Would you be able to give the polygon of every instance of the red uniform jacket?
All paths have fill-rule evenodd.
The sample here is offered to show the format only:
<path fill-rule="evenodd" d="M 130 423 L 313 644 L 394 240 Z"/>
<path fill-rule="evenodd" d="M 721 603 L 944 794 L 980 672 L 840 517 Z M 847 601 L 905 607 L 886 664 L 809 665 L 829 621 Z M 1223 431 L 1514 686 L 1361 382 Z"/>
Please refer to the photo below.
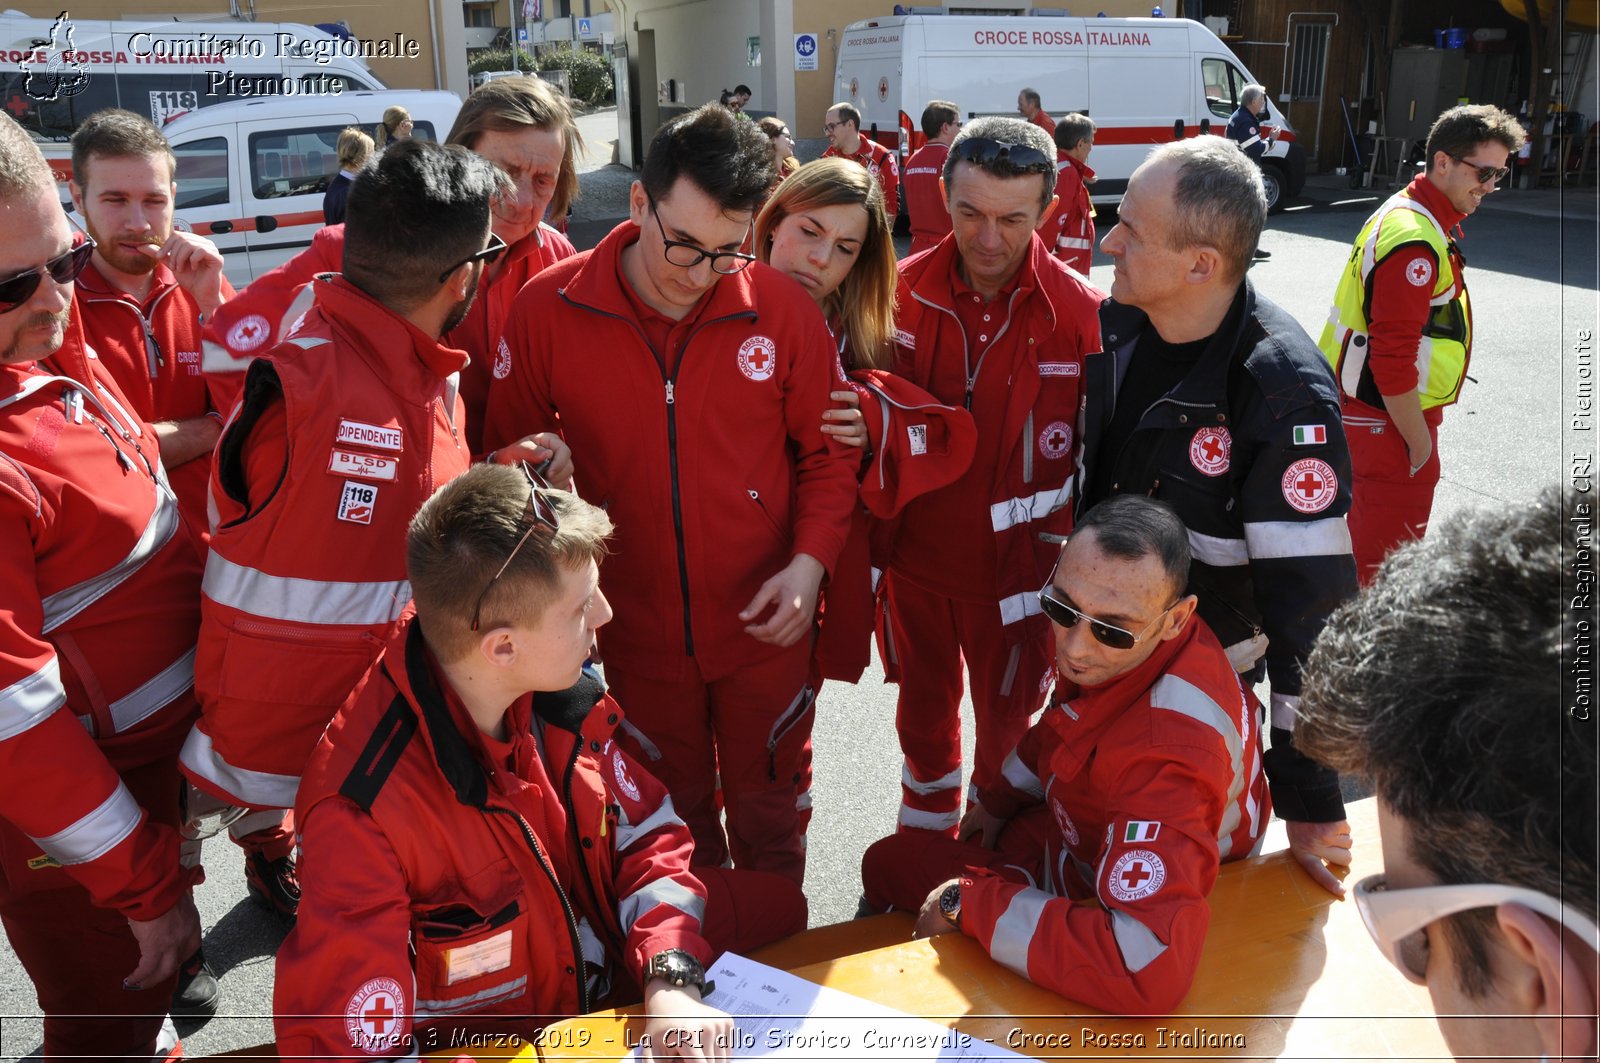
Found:
<path fill-rule="evenodd" d="M 939 184 L 950 146 L 937 142 L 929 142 L 907 159 L 903 176 L 902 192 L 909 215 L 912 238 L 909 254 L 913 255 L 929 249 L 953 229 L 945 197 L 941 194 Z"/>
<path fill-rule="evenodd" d="M 196 683 L 204 715 L 184 746 L 181 764 L 197 785 L 233 803 L 262 808 L 290 807 L 306 757 L 336 709 L 372 664 L 410 599 L 403 544 L 408 522 L 434 490 L 468 468 L 454 379 L 466 355 L 443 346 L 341 278 L 324 276 L 315 282 L 315 305 L 293 337 L 250 368 L 241 400 L 219 443 L 211 493 L 218 517 L 206 566 Z"/>
<path fill-rule="evenodd" d="M 899 177 L 897 160 L 893 152 L 863 135 L 860 139 L 861 146 L 855 154 L 847 155 L 830 146 L 823 154 L 823 158 L 834 157 L 847 158 L 864 166 L 878 181 L 884 194 L 885 210 L 891 225 L 897 215 L 899 207 L 898 190 Z"/>
<path fill-rule="evenodd" d="M 1057 205 L 1047 223 L 1039 229 L 1041 237 L 1056 257 L 1081 274 L 1087 276 L 1091 267 L 1095 236 L 1094 215 L 1087 184 L 1095 179 L 1094 171 L 1070 156 L 1058 161 L 1058 179 L 1056 187 Z"/>
<path fill-rule="evenodd" d="M 165 482 L 154 433 L 133 413 L 98 359 L 84 355 L 82 329 L 74 316 L 64 347 L 93 384 L 52 375 L 33 365 L 0 365 L 0 654 L 0 814 L 31 843 L 0 853 L 0 881 L 10 894 L 82 885 L 97 904 L 145 921 L 167 912 L 200 875 L 179 868 L 177 832 L 152 823 L 119 779 L 119 773 L 175 756 L 194 717 L 193 679 L 200 563 Z"/>
<path fill-rule="evenodd" d="M 551 1020 L 604 1007 L 611 987 L 622 1001 L 637 996 L 645 963 L 658 952 L 682 948 L 708 964 L 713 957 L 700 932 L 706 891 L 689 869 L 692 841 L 662 785 L 611 742 L 622 713 L 592 672 L 569 690 L 522 697 L 509 709 L 509 743 L 490 743 L 452 692 L 445 689 L 418 625 L 408 619 L 394 635 L 377 669 L 334 719 L 310 760 L 297 805 L 304 893 L 296 927 L 279 952 L 274 1003 L 278 1049 L 287 1058 L 402 1057 L 450 1046 L 463 1033 L 518 1033 L 527 1038 Z"/>
<path fill-rule="evenodd" d="M 1259 727 L 1260 703 L 1245 689 L 1210 629 L 1195 616 L 1177 638 L 1160 644 L 1147 662 L 1102 687 L 1080 689 L 1059 683 L 1052 702 L 1005 762 L 1001 779 L 979 796 L 985 810 L 1006 819 L 1043 802 L 1060 830 L 1049 842 L 1035 888 L 985 873 L 963 881 L 961 924 L 994 958 L 1034 982 L 1070 998 L 1115 1013 L 1168 1014 L 1179 1004 L 1192 982 L 1210 918 L 1206 901 L 1221 861 L 1247 856 L 1257 847 L 1270 816 L 1270 800 L 1262 767 Z"/>
<path fill-rule="evenodd" d="M 137 414 L 148 422 L 184 420 L 204 416 L 215 409 L 201 365 L 202 334 L 198 306 L 192 296 L 182 290 L 166 265 L 157 263 L 151 291 L 142 306 L 131 296 L 107 282 L 91 260 L 75 285 L 75 303 L 88 341 Z M 207 530 L 206 495 L 212 457 L 206 453 L 167 471 L 185 518 L 203 544 Z M 224 298 L 233 298 L 233 289 L 223 280 Z"/>
<path fill-rule="evenodd" d="M 897 316 L 895 370 L 948 405 L 967 406 L 968 395 L 940 392 L 934 370 L 936 360 L 957 360 L 971 386 L 1003 380 L 1006 393 L 1003 419 L 991 424 L 976 412 L 978 434 L 998 437 L 1003 461 L 993 469 L 971 468 L 966 475 L 986 481 L 995 560 L 994 594 L 1013 646 L 1027 641 L 1043 631 L 1036 594 L 1054 565 L 1059 541 L 1042 539 L 1041 534 L 1063 535 L 1071 529 L 1073 484 L 1078 448 L 1073 426 L 1078 413 L 1084 357 L 1099 348 L 1098 307 L 1103 295 L 1048 254 L 1042 242 L 1034 238 L 1010 299 L 1008 323 L 982 356 L 968 356 L 966 334 L 955 312 L 951 279 L 957 248 L 952 239 L 902 263 Z M 976 546 L 953 535 L 922 535 L 913 541 L 901 534 L 895 543 L 894 561 L 925 569 L 969 564 Z M 952 517 L 952 508 L 962 500 L 964 480 L 915 499 L 901 513 L 901 529 L 917 523 L 922 529 L 971 528 L 970 514 Z"/>
<path fill-rule="evenodd" d="M 676 679 L 691 654 L 709 681 L 784 651 L 750 637 L 738 615 L 764 582 L 804 552 L 831 571 L 845 539 L 857 488 L 858 450 L 833 442 L 819 431 L 831 390 L 843 384 L 834 347 L 822 316 L 800 286 L 761 263 L 722 279 L 700 303 L 669 375 L 641 332 L 620 271 L 620 251 L 637 238 L 638 228 L 625 221 L 595 248 L 554 265 L 522 289 L 507 326 L 508 372 L 491 389 L 484 444 L 496 448 L 535 431 L 560 431 L 572 448 L 578 490 L 586 500 L 607 509 L 617 529 L 601 580 L 616 616 L 599 634 L 604 655 L 645 676 Z"/>

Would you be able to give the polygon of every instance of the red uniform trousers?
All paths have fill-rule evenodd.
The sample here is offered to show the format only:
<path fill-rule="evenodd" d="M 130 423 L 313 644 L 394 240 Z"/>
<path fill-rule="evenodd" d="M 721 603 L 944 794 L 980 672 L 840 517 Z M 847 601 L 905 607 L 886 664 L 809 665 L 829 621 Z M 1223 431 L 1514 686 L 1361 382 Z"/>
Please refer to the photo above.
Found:
<path fill-rule="evenodd" d="M 1410 460 L 1405 441 L 1386 412 L 1346 398 L 1344 428 L 1350 454 L 1353 480 L 1351 507 L 1347 519 L 1360 585 L 1370 584 L 1385 556 L 1399 545 L 1422 538 L 1427 529 L 1440 472 L 1438 433 L 1442 410 L 1424 411 L 1433 447 L 1429 460 L 1411 477 Z"/>
<path fill-rule="evenodd" d="M 862 857 L 862 877 L 866 903 L 875 911 L 919 911 L 931 891 L 940 884 L 966 874 L 968 869 L 988 869 L 1007 880 L 1033 886 L 1042 880 L 1038 874 L 1050 835 L 1059 831 L 1043 804 L 1012 818 L 1001 833 L 995 851 L 974 843 L 943 837 L 929 837 L 922 832 L 893 834 L 872 844 Z"/>
<path fill-rule="evenodd" d="M 716 956 L 726 951 L 744 954 L 805 930 L 808 919 L 806 896 L 788 877 L 772 873 L 701 865 L 694 870 L 706 890 L 707 900 L 701 931 Z"/>
<path fill-rule="evenodd" d="M 611 693 L 627 714 L 618 738 L 624 749 L 667 786 L 677 812 L 694 835 L 696 867 L 723 865 L 731 855 L 735 867 L 779 873 L 799 885 L 804 881 L 805 829 L 799 805 L 809 806 L 809 770 L 804 763 L 813 724 L 813 694 L 806 685 L 813 646 L 807 638 L 775 655 L 712 682 L 700 675 L 697 658 L 687 658 L 682 679 L 662 680 L 629 673 L 621 663 L 606 662 L 605 677 Z M 727 821 L 726 837 L 718 817 L 718 786 Z"/>
<path fill-rule="evenodd" d="M 895 722 L 904 758 L 899 830 L 937 831 L 953 838 L 960 816 L 962 662 L 966 663 L 976 727 L 972 784 L 974 792 L 994 778 L 1042 705 L 1047 691 L 1036 680 L 1041 675 L 1052 676 L 1053 646 L 1048 626 L 1034 640 L 1012 648 L 996 602 L 960 602 L 924 589 L 898 573 L 889 574 L 888 591 L 890 628 L 901 672 Z"/>
<path fill-rule="evenodd" d="M 88 892 L 59 867 L 31 868 L 28 862 L 41 856 L 39 846 L 6 821 L 0 819 L 0 917 L 10 943 L 35 986 L 38 1003 L 45 1016 L 43 1054 L 49 1061 L 126 1059 L 149 1063 L 176 985 L 176 974 L 134 992 L 123 988 L 122 979 L 140 966 L 140 951 L 126 918 L 117 911 L 95 906 Z M 180 824 L 179 795 L 184 782 L 177 767 L 176 742 L 146 763 L 119 768 L 119 775 L 134 799 L 154 821 L 176 827 Z M 177 732 L 180 741 L 187 724 Z"/>

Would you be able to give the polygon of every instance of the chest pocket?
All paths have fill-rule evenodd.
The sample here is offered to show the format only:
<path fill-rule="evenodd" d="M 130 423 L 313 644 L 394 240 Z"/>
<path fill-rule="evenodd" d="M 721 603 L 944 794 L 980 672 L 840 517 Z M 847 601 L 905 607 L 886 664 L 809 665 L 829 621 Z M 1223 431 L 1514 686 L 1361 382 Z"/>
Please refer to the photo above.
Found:
<path fill-rule="evenodd" d="M 454 904 L 412 910 L 412 920 L 416 983 L 416 1017 L 420 1022 L 432 1017 L 468 1013 L 525 1011 L 530 989 L 529 915 L 519 898 L 513 895 L 503 906 Z"/>

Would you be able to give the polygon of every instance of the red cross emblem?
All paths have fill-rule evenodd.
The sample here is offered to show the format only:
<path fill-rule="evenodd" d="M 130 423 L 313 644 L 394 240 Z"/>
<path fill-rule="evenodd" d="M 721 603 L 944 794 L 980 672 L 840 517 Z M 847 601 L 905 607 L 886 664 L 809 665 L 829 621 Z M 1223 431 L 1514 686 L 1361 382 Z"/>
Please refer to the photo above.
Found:
<path fill-rule="evenodd" d="M 373 1035 L 382 1035 L 387 1029 L 390 1023 L 395 1016 L 395 1011 L 389 998 L 383 995 L 377 995 L 373 1000 L 371 1004 L 363 1013 L 363 1023 L 371 1026 Z"/>
<path fill-rule="evenodd" d="M 1153 895 L 1161 889 L 1166 879 L 1165 865 L 1160 856 L 1151 850 L 1135 849 L 1126 852 L 1119 857 L 1109 872 L 1107 883 L 1110 892 L 1115 899 L 1122 901 L 1134 901 Z"/>
<path fill-rule="evenodd" d="M 401 1021 L 403 1004 L 405 996 L 398 982 L 394 978 L 379 977 L 367 980 L 350 998 L 344 1013 L 347 1034 L 353 1046 L 365 1051 L 374 1052 L 391 1045 Z"/>
<path fill-rule="evenodd" d="M 1209 427 L 1198 430 L 1192 438 L 1189 449 L 1191 464 L 1204 475 L 1214 477 L 1226 473 L 1230 467 L 1231 445 L 1231 436 L 1227 428 L 1217 427 Z"/>
<path fill-rule="evenodd" d="M 1062 458 L 1069 453 L 1073 439 L 1073 429 L 1064 421 L 1055 421 L 1046 425 L 1039 436 L 1038 443 L 1040 453 L 1047 459 L 1054 460 Z"/>
<path fill-rule="evenodd" d="M 19 95 L 13 94 L 8 100 L 5 106 L 16 118 L 20 119 L 30 110 L 30 106 L 26 99 Z"/>
<path fill-rule="evenodd" d="M 1406 267 L 1406 276 L 1408 281 L 1415 286 L 1420 287 L 1426 285 L 1433 277 L 1433 264 L 1427 257 L 1416 257 Z"/>
<path fill-rule="evenodd" d="M 237 321 L 227 332 L 227 344 L 236 351 L 245 352 L 253 351 L 265 343 L 269 335 L 269 323 L 265 317 L 260 314 L 251 314 Z"/>
<path fill-rule="evenodd" d="M 1125 888 L 1134 890 L 1151 877 L 1151 873 L 1141 861 L 1134 861 L 1122 874 L 1120 878 Z"/>
<path fill-rule="evenodd" d="M 1283 475 L 1281 482 L 1282 493 L 1286 501 L 1293 509 L 1306 514 L 1321 512 L 1329 507 L 1337 497 L 1338 489 L 1336 474 L 1327 463 L 1317 459 L 1303 459 L 1290 465 Z"/>
<path fill-rule="evenodd" d="M 769 379 L 775 371 L 775 346 L 772 340 L 764 336 L 751 336 L 743 342 L 738 351 L 738 365 L 741 372 L 749 379 L 755 381 L 763 381 Z"/>

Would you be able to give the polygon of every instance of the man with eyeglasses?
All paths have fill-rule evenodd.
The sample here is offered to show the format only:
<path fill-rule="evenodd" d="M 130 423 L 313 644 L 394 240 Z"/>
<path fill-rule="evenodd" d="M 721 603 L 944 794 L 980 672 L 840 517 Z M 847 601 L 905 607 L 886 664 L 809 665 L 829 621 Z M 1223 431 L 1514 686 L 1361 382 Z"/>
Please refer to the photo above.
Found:
<path fill-rule="evenodd" d="M 921 117 L 921 127 L 927 142 L 906 160 L 902 187 L 910 220 L 911 236 L 910 255 L 929 249 L 952 230 L 951 219 L 940 184 L 950 145 L 962 126 L 958 106 L 946 100 L 932 100 L 926 106 Z"/>
<path fill-rule="evenodd" d="M 1054 543 L 1071 528 L 1077 416 L 1084 356 L 1100 346 L 1095 311 L 1102 295 L 1051 255 L 1034 231 L 1055 205 L 1055 145 L 1041 129 L 1017 119 L 986 117 L 967 123 L 952 143 L 940 182 L 954 228 L 935 248 L 903 262 L 897 304 L 894 370 L 941 401 L 971 411 L 979 433 L 975 457 L 959 481 L 909 502 L 895 527 L 886 578 L 889 625 L 898 665 L 897 729 L 904 759 L 899 829 L 950 835 L 959 823 L 962 799 L 961 699 L 964 661 L 977 729 L 972 786 L 988 785 L 1042 703 L 1052 680 L 1049 626 L 1039 613 L 1036 592 L 1055 560 Z"/>
<path fill-rule="evenodd" d="M 1291 854 L 1329 892 L 1344 893 L 1327 863 L 1349 864 L 1351 841 L 1337 774 L 1305 757 L 1293 744 L 1294 715 L 1300 692 L 1300 668 L 1327 616 L 1357 591 L 1347 523 L 1351 476 L 1333 376 L 1298 322 L 1258 292 L 1246 273 L 1268 212 L 1260 171 L 1230 140 L 1207 136 L 1160 146 L 1131 176 L 1117 220 L 1100 247 L 1115 262 L 1111 295 L 1099 312 L 1105 350 L 1086 360 L 1082 509 L 1121 494 L 1148 495 L 1170 503 L 1188 527 L 1192 551 L 1191 587 L 1202 615 L 1249 686 L 1271 677 L 1271 747 L 1266 756 L 1274 807 L 1286 822 Z"/>
<path fill-rule="evenodd" d="M 892 226 L 899 210 L 899 173 L 896 155 L 882 145 L 860 133 L 861 113 L 847 101 L 834 104 L 825 114 L 824 131 L 831 144 L 821 156 L 846 158 L 863 166 L 880 183 L 884 196 L 885 211 Z"/>
<path fill-rule="evenodd" d="M 844 379 L 822 316 L 804 289 L 743 250 L 776 171 L 766 134 L 718 105 L 707 105 L 661 127 L 629 199 L 631 215 L 592 249 L 547 269 L 519 294 L 507 328 L 508 372 L 491 387 L 484 442 L 493 448 L 537 431 L 559 432 L 571 448 L 578 492 L 610 513 L 618 532 L 602 584 L 618 615 L 599 637 L 608 683 L 630 716 L 622 743 L 665 783 L 695 838 L 697 863 L 776 871 L 800 883 L 805 863 L 803 817 L 810 800 L 805 759 L 813 716 L 807 679 L 819 585 L 843 546 L 856 494 L 858 454 L 821 433 L 822 416 Z M 719 795 L 727 816 L 726 836 L 718 816 Z"/>
<path fill-rule="evenodd" d="M 485 267 L 505 246 L 490 230 L 490 207 L 503 179 L 489 162 L 463 148 L 412 139 L 396 142 L 356 178 L 348 204 L 341 275 L 324 273 L 313 282 L 314 303 L 287 340 L 250 364 L 237 404 L 218 444 L 212 481 L 213 535 L 206 569 L 196 684 L 203 711 L 181 754 L 190 781 L 212 797 L 269 819 L 292 806 L 305 760 L 334 711 L 371 665 L 408 601 L 402 545 L 406 524 L 433 489 L 468 468 L 456 382 L 467 356 L 439 339 L 465 316 Z M 246 881 L 254 901 L 291 920 L 300 901 L 291 837 L 275 846 L 246 846 Z"/>
<path fill-rule="evenodd" d="M 1369 582 L 1389 550 L 1425 534 L 1440 473 L 1437 439 L 1445 408 L 1459 400 L 1472 351 L 1473 323 L 1459 247 L 1460 225 L 1509 174 L 1507 162 L 1526 139 L 1517 118 L 1489 104 L 1453 107 L 1435 120 L 1426 143 L 1427 168 L 1369 217 L 1360 230 L 1340 279 L 1319 345 L 1338 377 L 1355 479 L 1349 522 L 1361 582 Z"/>
<path fill-rule="evenodd" d="M 197 713 L 193 683 L 202 566 L 166 481 L 157 432 L 137 416 L 103 364 L 88 355 L 82 324 L 73 312 L 74 282 L 91 258 L 95 243 L 73 237 L 49 168 L 30 138 L 8 115 L 0 115 L 0 374 L 0 761 L 0 920 L 44 1012 L 44 1053 L 47 1058 L 160 1058 L 177 1044 L 167 1013 L 180 965 L 200 947 L 200 921 L 189 892 L 200 873 L 180 864 L 178 751 Z M 53 374 L 42 360 L 65 355 L 84 366 L 83 380 Z"/>
<path fill-rule="evenodd" d="M 1245 857 L 1258 848 L 1271 812 L 1260 750 L 1259 704 L 1239 680 L 1217 639 L 1196 613 L 1196 598 L 1188 592 L 1189 544 L 1183 521 L 1164 503 L 1130 494 L 1105 501 L 1083 515 L 1036 600 L 1051 623 L 1058 680 L 1050 705 L 1006 758 L 1002 773 L 983 787 L 961 823 L 959 840 L 894 835 L 871 846 L 862 861 L 867 905 L 918 911 L 917 937 L 959 932 L 975 939 L 994 959 L 1039 985 L 1090 1006 L 1121 1014 L 1166 1014 L 1179 1004 L 1193 980 L 1209 921 L 1207 902 L 1220 862 Z"/>
<path fill-rule="evenodd" d="M 298 923 L 278 953 L 274 1004 L 278 1053 L 287 1058 L 412 1058 L 497 1033 L 533 1042 L 542 1026 L 563 1017 L 644 1000 L 646 1039 L 655 1058 L 729 1059 L 733 1021 L 703 1001 L 706 965 L 722 950 L 747 951 L 805 927 L 805 902 L 799 886 L 779 876 L 721 868 L 690 870 L 691 838 L 661 783 L 616 744 L 624 713 L 587 660 L 594 637 L 613 616 L 599 578 L 613 524 L 604 510 L 547 484 L 524 463 L 517 467 L 478 465 L 435 492 L 410 524 L 406 565 L 416 608 L 395 630 L 379 663 L 331 723 L 310 759 L 297 803 L 306 894 Z"/>
<path fill-rule="evenodd" d="M 1354 885 L 1356 903 L 1377 945 L 1406 978 L 1429 989 L 1446 1044 L 1460 1059 L 1594 1060 L 1600 1004 L 1600 933 L 1597 929 L 1597 751 L 1591 682 L 1571 647 L 1592 639 L 1592 599 L 1586 590 L 1571 599 L 1573 552 L 1592 526 L 1593 504 L 1584 496 L 1550 487 L 1533 500 L 1457 513 L 1432 530 L 1426 540 L 1399 548 L 1357 600 L 1330 620 L 1306 666 L 1298 741 L 1310 754 L 1375 783 L 1384 872 Z"/>

